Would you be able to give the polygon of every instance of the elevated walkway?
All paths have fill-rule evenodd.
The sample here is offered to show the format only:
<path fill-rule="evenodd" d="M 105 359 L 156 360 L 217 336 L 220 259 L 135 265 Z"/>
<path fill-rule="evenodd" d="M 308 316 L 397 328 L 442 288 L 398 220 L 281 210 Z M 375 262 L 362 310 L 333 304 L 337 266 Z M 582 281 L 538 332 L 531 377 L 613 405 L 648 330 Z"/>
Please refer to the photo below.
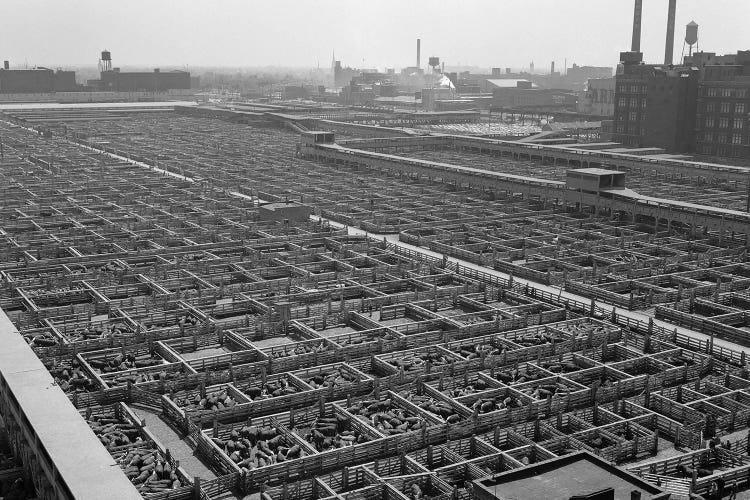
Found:
<path fill-rule="evenodd" d="M 49 372 L 13 325 L 5 313 L 0 309 L 0 410 L 13 446 L 19 453 L 25 469 L 33 480 L 39 497 L 43 499 L 80 500 L 143 500 L 140 495 L 63 392 L 55 383 Z"/>

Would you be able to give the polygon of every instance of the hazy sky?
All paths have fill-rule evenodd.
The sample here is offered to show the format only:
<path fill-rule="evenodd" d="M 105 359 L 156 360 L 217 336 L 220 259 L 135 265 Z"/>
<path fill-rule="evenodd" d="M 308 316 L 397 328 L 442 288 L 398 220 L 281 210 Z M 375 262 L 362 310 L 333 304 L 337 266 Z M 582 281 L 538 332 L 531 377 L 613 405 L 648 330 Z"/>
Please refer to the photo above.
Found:
<path fill-rule="evenodd" d="M 562 70 L 565 57 L 571 63 L 613 66 L 620 51 L 630 49 L 633 0 L 273 0 L 0 0 L 0 59 L 10 59 L 12 65 L 42 65 L 52 67 L 96 63 L 102 48 L 111 50 L 115 66 L 170 66 L 193 65 L 230 66 L 268 66 L 330 67 L 332 49 L 345 65 L 364 67 L 403 67 L 415 64 L 415 38 L 422 38 L 422 63 L 426 66 L 427 56 L 436 55 L 448 64 L 525 68 L 532 59 L 538 71 L 547 69 L 553 59 Z M 694 19 L 700 26 L 700 47 L 707 51 L 726 53 L 750 48 L 750 37 L 747 27 L 750 16 L 750 0 L 677 0 L 675 62 L 682 51 L 685 24 Z M 667 0 L 644 0 L 642 47 L 647 62 L 662 62 L 664 51 Z"/>

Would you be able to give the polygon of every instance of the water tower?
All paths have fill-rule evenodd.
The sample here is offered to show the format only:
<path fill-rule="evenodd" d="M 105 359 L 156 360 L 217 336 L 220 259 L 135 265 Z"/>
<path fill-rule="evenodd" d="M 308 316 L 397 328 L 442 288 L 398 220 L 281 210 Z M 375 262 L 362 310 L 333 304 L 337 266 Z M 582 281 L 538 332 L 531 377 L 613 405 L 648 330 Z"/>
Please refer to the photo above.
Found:
<path fill-rule="evenodd" d="M 692 56 L 693 45 L 697 45 L 698 37 L 698 24 L 692 21 L 686 25 L 686 29 L 685 42 L 689 47 L 689 56 Z"/>
<path fill-rule="evenodd" d="M 101 51 L 101 57 L 99 61 L 99 66 L 100 72 L 111 71 L 112 67 L 111 53 L 107 50 Z"/>
<path fill-rule="evenodd" d="M 433 74 L 435 72 L 435 68 L 440 66 L 440 62 L 439 57 L 434 56 L 430 56 L 428 60 L 429 66 L 431 66 Z"/>

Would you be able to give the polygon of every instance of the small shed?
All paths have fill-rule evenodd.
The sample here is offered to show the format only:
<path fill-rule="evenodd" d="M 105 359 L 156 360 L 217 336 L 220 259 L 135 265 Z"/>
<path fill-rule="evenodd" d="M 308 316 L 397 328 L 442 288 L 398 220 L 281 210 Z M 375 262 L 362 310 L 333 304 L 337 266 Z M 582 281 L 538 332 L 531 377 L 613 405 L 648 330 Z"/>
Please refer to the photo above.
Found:
<path fill-rule="evenodd" d="M 567 170 L 566 181 L 566 187 L 573 190 L 594 193 L 598 193 L 604 190 L 625 189 L 625 172 L 600 168 L 582 168 L 582 169 Z"/>
<path fill-rule="evenodd" d="M 304 143 L 309 144 L 319 144 L 326 143 L 330 144 L 335 142 L 335 137 L 334 132 L 328 131 L 305 131 L 301 134 Z"/>
<path fill-rule="evenodd" d="M 295 222 L 299 222 L 308 220 L 312 212 L 312 207 L 301 203 L 288 201 L 284 202 L 272 202 L 259 205 L 259 215 L 262 220 L 266 220 Z"/>

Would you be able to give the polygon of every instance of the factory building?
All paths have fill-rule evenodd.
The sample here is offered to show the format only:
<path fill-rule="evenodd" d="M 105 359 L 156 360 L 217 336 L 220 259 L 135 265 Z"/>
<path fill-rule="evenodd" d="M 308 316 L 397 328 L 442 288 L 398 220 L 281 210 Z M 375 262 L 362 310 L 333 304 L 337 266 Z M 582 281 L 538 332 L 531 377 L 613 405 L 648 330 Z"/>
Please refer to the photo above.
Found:
<path fill-rule="evenodd" d="M 615 88 L 615 77 L 608 78 L 600 78 L 588 80 L 586 90 L 581 93 L 578 100 L 577 111 L 582 114 L 604 116 L 614 116 Z"/>
<path fill-rule="evenodd" d="M 437 110 L 439 100 L 440 101 L 444 101 L 451 100 L 455 95 L 455 89 L 444 87 L 437 88 L 426 88 L 421 90 L 422 105 L 425 110 L 433 111 Z"/>
<path fill-rule="evenodd" d="M 10 69 L 7 63 L 0 71 L 0 93 L 46 93 L 56 91 L 73 91 L 78 90 L 75 78 L 75 72 L 58 70 L 54 71 L 48 68 L 40 67 L 29 69 Z"/>
<path fill-rule="evenodd" d="M 675 153 L 692 153 L 716 157 L 750 159 L 750 51 L 740 51 L 735 54 L 719 56 L 710 52 L 691 52 L 698 39 L 698 25 L 691 21 L 686 27 L 685 43 L 689 45 L 690 52 L 681 65 L 672 65 L 674 29 L 674 1 L 669 4 L 665 61 L 663 65 L 643 64 L 640 50 L 640 26 L 641 0 L 636 0 L 631 51 L 621 53 L 621 62 L 615 80 L 614 116 L 610 139 L 634 147 L 659 147 Z"/>
<path fill-rule="evenodd" d="M 577 97 L 574 93 L 562 90 L 548 89 L 542 89 L 535 87 L 529 80 L 504 80 L 488 80 L 497 87 L 493 89 L 493 106 L 499 108 L 513 109 L 524 108 L 558 108 L 575 109 Z"/>
<path fill-rule="evenodd" d="M 600 79 L 611 78 L 613 74 L 613 67 L 581 66 L 574 63 L 572 67 L 567 69 L 565 76 L 571 81 L 576 82 L 585 82 L 591 79 Z"/>
<path fill-rule="evenodd" d="M 699 71 L 688 66 L 671 67 L 663 65 L 642 64 L 639 59 L 641 55 L 631 52 L 623 53 L 623 66 L 616 78 L 614 110 L 613 140 L 634 147 L 661 147 L 670 152 L 689 152 L 693 151 L 695 116 Z M 637 55 L 638 60 L 632 58 Z"/>
<path fill-rule="evenodd" d="M 692 153 L 709 156 L 750 159 L 750 51 L 740 51 L 736 54 L 719 56 L 710 52 L 692 52 L 692 47 L 697 41 L 698 24 L 692 22 L 687 25 L 685 42 L 690 45 L 690 53 L 681 65 L 671 65 L 671 43 L 674 27 L 669 23 L 664 65 L 642 64 L 642 54 L 638 52 L 640 31 L 639 4 L 637 0 L 632 47 L 630 52 L 621 53 L 621 63 L 616 78 L 612 140 L 634 147 L 659 147 L 675 153 Z M 673 23 L 673 6 L 670 2 L 669 21 Z"/>
<path fill-rule="evenodd" d="M 43 68 L 34 68 L 32 69 L 6 70 L 7 69 L 0 70 L 0 92 L 5 93 L 24 93 L 49 92 L 53 90 L 54 86 L 54 73 L 51 69 Z"/>
<path fill-rule="evenodd" d="M 131 92 L 129 91 L 164 91 L 172 89 L 191 89 L 190 73 L 185 71 L 173 71 L 161 72 L 158 68 L 151 72 L 121 72 L 117 67 L 110 71 L 101 72 L 100 89 L 104 91 Z"/>
<path fill-rule="evenodd" d="M 700 66 L 703 76 L 699 89 L 697 100 L 696 133 L 696 153 L 704 155 L 750 159 L 750 51 L 740 51 L 735 55 L 706 58 L 710 63 Z"/>
<path fill-rule="evenodd" d="M 659 147 L 671 152 L 690 152 L 694 151 L 695 119 L 700 71 L 692 66 L 672 65 L 672 59 L 674 32 L 675 2 L 669 2 L 664 64 L 643 64 L 643 55 L 640 48 L 642 0 L 635 0 L 635 7 L 631 50 L 620 54 L 620 63 L 615 80 L 615 96 L 612 140 L 634 147 Z"/>
<path fill-rule="evenodd" d="M 110 50 L 103 50 L 99 61 L 100 79 L 96 80 L 88 80 L 87 84 L 97 90 L 102 91 L 127 92 L 145 91 L 152 92 L 167 91 L 173 89 L 190 89 L 192 81 L 189 72 L 177 70 L 162 72 L 158 67 L 151 72 L 122 72 L 120 68 L 112 67 L 112 58 Z"/>
<path fill-rule="evenodd" d="M 80 90 L 80 88 L 76 81 L 75 71 L 70 71 L 56 70 L 54 77 L 54 92 L 68 92 Z"/>

